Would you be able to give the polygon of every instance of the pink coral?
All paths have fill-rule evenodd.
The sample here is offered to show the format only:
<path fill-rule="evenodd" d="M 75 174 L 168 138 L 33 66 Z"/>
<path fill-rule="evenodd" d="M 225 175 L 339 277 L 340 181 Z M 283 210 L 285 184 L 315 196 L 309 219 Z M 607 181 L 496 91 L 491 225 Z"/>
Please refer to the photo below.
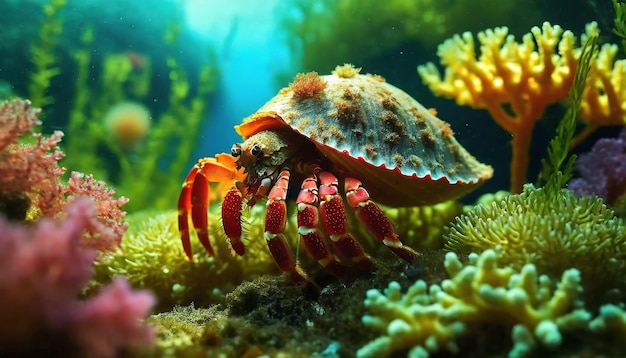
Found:
<path fill-rule="evenodd" d="M 149 347 L 154 339 L 152 329 L 138 321 L 147 314 L 156 301 L 149 292 L 132 291 L 124 279 L 119 278 L 97 296 L 81 302 L 77 297 L 91 276 L 93 260 L 97 257 L 97 251 L 80 245 L 84 232 L 96 222 L 96 210 L 92 199 L 81 197 L 75 199 L 67 208 L 67 217 L 61 220 L 41 219 L 32 228 L 9 222 L 0 216 L 0 291 L 0 356 L 11 355 L 26 355 L 42 350 L 53 348 L 57 350 L 70 349 L 98 357 L 116 357 L 122 349 L 138 347 Z M 101 235 L 114 235 L 112 227 L 98 226 Z M 70 339 L 66 344 L 57 343 L 58 338 Z"/>
<path fill-rule="evenodd" d="M 78 196 L 89 196 L 95 201 L 97 213 L 98 222 L 94 222 L 92 226 L 87 228 L 87 232 L 83 241 L 84 245 L 93 247 L 102 251 L 111 251 L 118 247 L 121 240 L 127 228 L 127 224 L 122 221 L 127 213 L 119 209 L 130 200 L 124 197 L 115 198 L 115 191 L 107 187 L 105 182 L 95 180 L 92 175 L 86 175 L 76 172 L 72 172 L 65 191 L 68 203 L 73 201 Z M 101 225 L 112 229 L 112 235 L 102 235 Z"/>
<path fill-rule="evenodd" d="M 63 210 L 63 189 L 59 183 L 59 179 L 65 170 L 56 164 L 64 155 L 57 146 L 63 135 L 61 131 L 56 131 L 49 137 L 44 137 L 40 134 L 33 134 L 32 138 L 25 137 L 27 133 L 31 132 L 33 127 L 41 123 L 37 118 L 40 113 L 39 109 L 32 108 L 29 101 L 16 99 L 10 102 L 0 103 L 0 195 L 4 197 L 11 194 L 22 193 L 26 194 L 34 206 L 38 208 L 44 216 L 50 217 Z M 33 144 L 19 143 L 20 137 L 25 142 L 34 142 Z"/>
<path fill-rule="evenodd" d="M 48 138 L 37 132 L 30 138 L 25 136 L 32 131 L 34 126 L 41 124 L 38 118 L 40 110 L 31 107 L 30 101 L 18 99 L 12 101 L 0 103 L 0 210 L 10 218 L 23 220 L 29 206 L 37 210 L 41 216 L 49 218 L 61 218 L 65 213 L 66 205 L 79 196 L 89 196 L 97 203 L 97 221 L 86 227 L 81 244 L 103 251 L 110 251 L 118 247 L 127 226 L 122 221 L 126 213 L 120 208 L 129 201 L 125 197 L 115 198 L 115 192 L 106 186 L 104 182 L 95 180 L 92 176 L 72 172 L 67 186 L 61 183 L 60 179 L 66 170 L 57 163 L 64 155 L 58 145 L 64 133 L 56 131 Z M 103 235 L 102 225 L 113 229 L 112 235 Z M 21 207 L 22 213 L 11 213 Z"/>

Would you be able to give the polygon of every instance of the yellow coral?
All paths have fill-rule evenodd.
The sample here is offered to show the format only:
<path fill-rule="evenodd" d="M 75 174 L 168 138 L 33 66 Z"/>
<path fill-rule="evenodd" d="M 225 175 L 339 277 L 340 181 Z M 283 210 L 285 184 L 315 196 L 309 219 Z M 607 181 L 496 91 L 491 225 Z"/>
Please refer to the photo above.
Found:
<path fill-rule="evenodd" d="M 245 240 L 247 251 L 245 256 L 233 256 L 221 226 L 221 222 L 215 214 L 210 213 L 209 222 L 209 231 L 216 249 L 216 257 L 209 257 L 197 239 L 192 240 L 192 246 L 195 253 L 193 262 L 188 260 L 183 251 L 177 226 L 177 211 L 159 213 L 151 212 L 139 212 L 128 215 L 129 228 L 122 242 L 122 249 L 102 258 L 96 263 L 95 278 L 99 283 L 106 282 L 116 275 L 124 275 L 133 287 L 150 289 L 157 295 L 159 308 L 166 309 L 176 305 L 182 305 L 194 302 L 198 305 L 204 305 L 217 300 L 215 293 L 225 293 L 245 280 L 251 279 L 265 273 L 279 273 L 262 237 L 258 235 L 263 226 L 260 213 L 256 211 L 249 219 L 247 230 L 250 240 Z"/>
<path fill-rule="evenodd" d="M 573 145 L 578 143 L 599 126 L 620 125 L 626 125 L 626 59 L 615 60 L 618 50 L 618 46 L 611 44 L 604 44 L 601 49 L 596 60 L 593 62 L 587 77 L 587 82 L 580 109 L 580 117 L 587 122 L 587 127 L 575 139 Z"/>
<path fill-rule="evenodd" d="M 368 290 L 365 305 L 371 313 L 363 316 L 364 324 L 385 333 L 359 350 L 356 357 L 374 357 L 389 356 L 392 352 L 409 349 L 409 356 L 428 356 L 428 352 L 435 352 L 446 349 L 452 352 L 459 351 L 455 341 L 459 336 L 471 332 L 472 325 L 493 324 L 503 325 L 511 328 L 514 345 L 510 355 L 527 354 L 537 342 L 548 347 L 558 347 L 562 339 L 562 331 L 587 325 L 591 314 L 579 308 L 578 296 L 582 290 L 579 272 L 575 268 L 564 272 L 559 284 L 554 291 L 549 277 L 538 275 L 533 264 L 525 265 L 519 273 L 508 267 L 497 267 L 498 252 L 489 249 L 480 255 L 470 254 L 470 263 L 464 266 L 454 253 L 448 253 L 443 264 L 451 278 L 441 284 L 428 286 L 420 279 L 403 295 L 399 284 L 392 281 L 383 293 L 375 289 Z"/>
<path fill-rule="evenodd" d="M 567 189 L 563 189 L 555 194 L 526 184 L 522 193 L 508 196 L 490 203 L 477 205 L 473 210 L 458 218 L 448 229 L 446 246 L 453 250 L 481 251 L 499 246 L 504 250 L 499 258 L 501 263 L 519 269 L 529 263 L 534 264 L 539 272 L 557 279 L 567 268 L 574 267 L 580 270 L 590 302 L 601 299 L 603 294 L 610 289 L 624 286 L 622 278 L 626 265 L 622 259 L 626 253 L 626 229 L 621 221 L 614 216 L 614 212 L 603 204 L 602 200 L 596 197 L 577 197 Z"/>
<path fill-rule="evenodd" d="M 547 105 L 566 99 L 573 82 L 581 50 L 575 46 L 576 39 L 571 31 L 565 31 L 559 26 L 545 22 L 541 28 L 535 26 L 518 44 L 505 26 L 481 32 L 477 35 L 480 44 L 480 58 L 475 57 L 475 44 L 472 34 L 467 32 L 447 40 L 439 47 L 438 53 L 445 68 L 443 78 L 434 64 L 430 63 L 417 68 L 424 82 L 438 95 L 453 98 L 460 104 L 487 110 L 495 121 L 513 136 L 513 156 L 511 166 L 511 191 L 518 194 L 526 181 L 529 148 L 534 124 L 540 119 Z M 624 66 L 619 60 L 614 66 L 615 48 L 609 45 L 602 47 L 596 60 L 592 61 L 581 109 L 581 117 L 589 123 L 588 129 L 577 138 L 576 143 L 599 125 L 623 124 L 625 107 L 621 99 L 626 98 L 626 86 L 622 84 L 624 76 Z M 583 43 L 587 37 L 598 34 L 597 24 L 593 22 L 586 26 L 586 31 L 582 38 Z"/>

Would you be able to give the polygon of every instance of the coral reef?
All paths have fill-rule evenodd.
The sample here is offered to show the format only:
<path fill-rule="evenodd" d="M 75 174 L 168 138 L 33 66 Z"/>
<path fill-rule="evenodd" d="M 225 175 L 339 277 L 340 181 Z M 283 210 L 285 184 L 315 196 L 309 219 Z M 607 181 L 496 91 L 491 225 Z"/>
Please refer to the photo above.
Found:
<path fill-rule="evenodd" d="M 581 155 L 575 163 L 575 169 L 581 177 L 571 180 L 568 184 L 568 188 L 579 195 L 595 195 L 603 198 L 606 204 L 614 209 L 619 217 L 626 217 L 626 172 L 626 129 L 623 129 L 619 137 L 610 139 L 608 138 L 598 140 L 593 147 L 591 152 Z"/>
<path fill-rule="evenodd" d="M 3 318 L 0 328 L 0 355 L 16 355 L 23 356 L 37 353 L 88 352 L 95 357 L 115 357 L 124 349 L 136 347 L 151 347 L 153 340 L 151 328 L 136 321 L 146 315 L 154 303 L 154 297 L 146 292 L 132 291 L 124 279 L 117 279 L 96 296 L 83 300 L 77 300 L 77 296 L 90 278 L 93 260 L 97 257 L 97 251 L 80 245 L 84 232 L 99 226 L 99 234 L 113 236 L 111 227 L 102 227 L 96 217 L 96 208 L 89 198 L 79 198 L 67 207 L 67 218 L 57 221 L 46 218 L 40 220 L 32 227 L 25 227 L 0 217 L 0 269 L 3 273 L 0 279 L 0 314 Z"/>
<path fill-rule="evenodd" d="M 83 244 L 104 251 L 112 250 L 117 247 L 127 226 L 121 222 L 126 213 L 119 208 L 129 201 L 125 197 L 114 198 L 115 193 L 102 182 L 94 180 L 92 176 L 87 176 L 72 171 L 67 186 L 61 183 L 60 178 L 66 169 L 58 166 L 58 162 L 65 154 L 57 147 L 64 133 L 55 131 L 51 136 L 45 137 L 40 133 L 35 133 L 32 137 L 26 136 L 32 132 L 33 128 L 41 123 L 38 118 L 40 110 L 32 107 L 29 101 L 19 99 L 0 103 L 0 207 L 8 218 L 35 221 L 40 217 L 57 218 L 64 215 L 65 206 L 79 196 L 89 196 L 95 201 L 100 225 L 114 227 L 112 235 L 103 235 L 98 231 L 101 227 L 94 225 L 88 229 L 89 234 L 84 237 Z"/>
<path fill-rule="evenodd" d="M 197 239 L 192 240 L 193 261 L 188 260 L 180 244 L 180 234 L 177 227 L 177 213 L 173 211 L 164 212 L 144 211 L 130 214 L 127 218 L 129 229 L 123 239 L 121 248 L 100 258 L 96 264 L 94 277 L 97 282 L 107 283 L 117 276 L 123 276 L 136 288 L 150 289 L 158 298 L 157 310 L 162 311 L 170 310 L 173 306 L 194 303 L 200 307 L 205 307 L 220 300 L 223 294 L 229 292 L 242 282 L 267 273 L 279 273 L 268 251 L 265 241 L 261 239 L 263 230 L 263 214 L 261 207 L 252 209 L 253 213 L 247 217 L 245 234 L 246 256 L 235 256 L 227 242 L 221 223 L 216 214 L 210 213 L 209 235 L 217 252 L 215 257 L 208 256 Z"/>
<path fill-rule="evenodd" d="M 449 227 L 445 237 L 447 241 L 446 246 L 455 251 L 467 251 L 480 252 L 486 249 L 501 247 L 503 251 L 498 258 L 500 264 L 519 269 L 531 262 L 540 274 L 545 274 L 554 279 L 560 277 L 564 271 L 572 267 L 578 269 L 585 285 L 585 301 L 595 306 L 604 299 L 604 295 L 611 289 L 626 290 L 622 277 L 626 268 L 623 258 L 626 253 L 626 227 L 598 197 L 578 197 L 565 188 L 555 193 L 527 184 L 521 194 L 509 195 L 502 199 L 475 206 L 472 210 L 456 219 Z"/>
<path fill-rule="evenodd" d="M 0 269 L 3 273 L 0 279 L 0 314 L 3 318 L 0 327 L 0 355 L 25 356 L 45 353 L 49 355 L 88 355 L 96 357 L 115 357 L 129 349 L 151 347 L 154 338 L 151 328 L 137 321 L 145 316 L 154 304 L 154 297 L 149 292 L 133 291 L 124 279 L 118 278 L 91 297 L 80 299 L 81 292 L 91 277 L 93 262 L 101 252 L 111 251 L 118 247 L 127 226 L 122 221 L 126 213 L 120 209 L 129 199 L 114 197 L 115 193 L 102 182 L 76 172 L 71 173 L 67 186 L 61 183 L 60 178 L 65 170 L 56 163 L 64 156 L 57 145 L 63 135 L 60 131 L 47 138 L 39 132 L 27 137 L 39 123 L 39 110 L 32 108 L 29 101 L 17 99 L 0 104 L 0 200 L 4 215 L 0 215 Z"/>
<path fill-rule="evenodd" d="M 391 282 L 384 293 L 374 289 L 368 291 L 365 305 L 370 313 L 363 316 L 362 320 L 365 325 L 384 334 L 358 350 L 357 357 L 375 357 L 388 356 L 397 351 L 408 351 L 409 356 L 424 357 L 444 349 L 453 352 L 458 353 L 457 338 L 484 324 L 495 324 L 510 329 L 514 345 L 508 356 L 524 356 L 538 344 L 554 349 L 561 344 L 563 331 L 586 326 L 591 314 L 580 308 L 581 303 L 578 299 L 583 287 L 578 270 L 572 269 L 565 271 L 555 289 L 547 276 L 540 276 L 533 264 L 525 265 L 518 273 L 510 267 L 498 267 L 498 251 L 488 250 L 479 255 L 470 255 L 468 264 L 463 265 L 455 253 L 446 254 L 444 265 L 450 277 L 439 285 L 435 284 L 429 286 L 420 279 L 403 295 L 398 282 Z"/>
<path fill-rule="evenodd" d="M 521 43 L 515 42 L 514 37 L 508 34 L 508 27 L 502 27 L 477 33 L 480 44 L 480 56 L 476 59 L 474 38 L 470 32 L 457 35 L 441 44 L 437 52 L 446 71 L 443 77 L 432 62 L 418 67 L 418 73 L 435 94 L 455 99 L 457 104 L 486 109 L 497 123 L 513 136 L 513 158 L 511 164 L 511 191 L 518 194 L 527 181 L 528 153 L 534 126 L 548 105 L 566 99 L 573 82 L 581 50 L 575 46 L 576 39 L 572 31 L 565 31 L 559 26 L 545 22 L 542 27 L 533 27 L 530 33 L 524 36 Z M 598 126 L 624 124 L 624 111 L 620 104 L 626 93 L 623 78 L 625 69 L 623 60 L 615 61 L 617 46 L 608 44 L 603 46 L 591 65 L 580 109 L 581 117 L 588 125 L 574 140 L 574 144 L 579 142 Z M 580 41 L 598 33 L 597 24 L 589 23 Z"/>

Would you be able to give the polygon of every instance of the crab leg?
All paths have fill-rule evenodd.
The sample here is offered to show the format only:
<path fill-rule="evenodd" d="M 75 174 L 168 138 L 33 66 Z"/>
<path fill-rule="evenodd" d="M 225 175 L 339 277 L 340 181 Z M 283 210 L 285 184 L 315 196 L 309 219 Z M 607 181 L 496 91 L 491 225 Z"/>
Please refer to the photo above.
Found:
<path fill-rule="evenodd" d="M 190 171 L 185 180 L 178 201 L 178 225 L 185 254 L 191 259 L 193 254 L 192 253 L 191 243 L 190 239 L 188 218 L 191 205 L 191 196 L 193 180 L 195 177 L 199 167 L 196 164 Z"/>
<path fill-rule="evenodd" d="M 369 266 L 372 264 L 371 260 L 365 253 L 361 246 L 352 235 L 348 233 L 345 209 L 342 199 L 338 193 L 338 180 L 334 175 L 328 172 L 322 172 L 318 175 L 320 180 L 319 195 L 320 201 L 319 210 L 324 231 L 331 240 L 336 253 L 342 260 L 351 264 L 356 264 Z"/>
<path fill-rule="evenodd" d="M 318 228 L 319 224 L 319 212 L 318 207 L 319 203 L 317 179 L 315 175 L 312 175 L 303 181 L 300 192 L 297 198 L 296 202 L 298 210 L 297 217 L 298 229 L 302 243 L 309 255 L 335 276 L 341 277 L 345 269 L 331 253 L 325 240 L 322 234 Z"/>
<path fill-rule="evenodd" d="M 412 262 L 419 254 L 410 248 L 402 244 L 398 237 L 390 220 L 384 213 L 377 204 L 370 200 L 369 193 L 362 187 L 362 183 L 358 180 L 353 178 L 345 178 L 345 186 L 346 198 L 349 206 L 354 209 L 360 222 L 364 225 L 373 236 L 385 245 L 399 257 L 408 262 Z"/>
<path fill-rule="evenodd" d="M 245 248 L 241 240 L 242 232 L 241 215 L 243 200 L 240 190 L 235 187 L 231 187 L 225 196 L 221 207 L 223 226 L 225 232 L 230 241 L 232 249 L 239 255 L 243 255 L 245 252 Z"/>
<path fill-rule="evenodd" d="M 202 244 L 209 255 L 213 256 L 214 252 L 209 241 L 208 226 L 208 218 L 207 216 L 210 197 L 209 181 L 216 182 L 224 182 L 237 179 L 239 175 L 234 158 L 227 154 L 219 154 L 212 158 L 202 158 L 192 167 L 185 180 L 178 201 L 178 224 L 184 251 L 190 260 L 194 257 L 193 256 L 190 239 L 189 226 L 189 217 L 190 215 L 194 227 Z"/>
<path fill-rule="evenodd" d="M 304 284 L 310 283 L 305 274 L 296 264 L 292 252 L 287 243 L 283 232 L 286 226 L 287 208 L 285 200 L 286 198 L 290 174 L 289 170 L 285 169 L 281 171 L 278 179 L 270 191 L 267 202 L 265 218 L 265 230 L 264 235 L 271 254 L 281 271 L 285 272 L 295 284 Z"/>

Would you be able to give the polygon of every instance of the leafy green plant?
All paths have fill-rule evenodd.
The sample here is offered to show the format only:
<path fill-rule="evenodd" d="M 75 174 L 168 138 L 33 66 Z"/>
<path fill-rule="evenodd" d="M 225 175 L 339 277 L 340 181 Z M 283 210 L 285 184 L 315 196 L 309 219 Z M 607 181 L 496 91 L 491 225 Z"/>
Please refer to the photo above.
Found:
<path fill-rule="evenodd" d="M 591 34 L 586 40 L 581 53 L 573 85 L 569 92 L 569 106 L 565 115 L 557 126 L 556 135 L 549 143 L 547 158 L 542 159 L 542 169 L 537 183 L 537 187 L 545 186 L 545 189 L 550 192 L 557 193 L 559 189 L 563 188 L 572 176 L 572 170 L 576 155 L 568 155 L 569 148 L 575 133 L 577 114 L 581 103 L 587 76 L 591 67 L 591 62 L 596 55 L 598 50 L 598 34 Z"/>

